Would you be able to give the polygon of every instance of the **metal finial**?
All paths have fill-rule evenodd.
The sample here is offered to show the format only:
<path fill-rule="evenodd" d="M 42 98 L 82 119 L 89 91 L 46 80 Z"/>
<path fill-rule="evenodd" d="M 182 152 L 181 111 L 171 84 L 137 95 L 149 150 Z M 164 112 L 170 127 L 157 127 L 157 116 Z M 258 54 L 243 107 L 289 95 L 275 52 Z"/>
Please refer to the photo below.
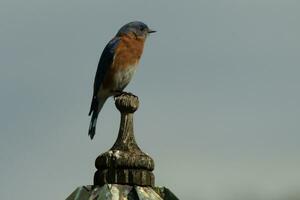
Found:
<path fill-rule="evenodd" d="M 137 110 L 139 105 L 139 101 L 137 97 L 131 94 L 126 93 L 116 97 L 115 102 L 116 106 L 121 114 L 121 119 L 118 137 L 115 143 L 112 148 L 108 151 L 102 154 L 97 158 L 95 163 L 97 170 L 94 176 L 94 185 L 102 185 L 109 183 L 132 185 L 150 186 L 154 186 L 154 176 L 152 172 L 154 168 L 154 162 L 152 158 L 146 154 L 141 151 L 136 142 L 134 137 L 133 124 L 133 113 Z"/>

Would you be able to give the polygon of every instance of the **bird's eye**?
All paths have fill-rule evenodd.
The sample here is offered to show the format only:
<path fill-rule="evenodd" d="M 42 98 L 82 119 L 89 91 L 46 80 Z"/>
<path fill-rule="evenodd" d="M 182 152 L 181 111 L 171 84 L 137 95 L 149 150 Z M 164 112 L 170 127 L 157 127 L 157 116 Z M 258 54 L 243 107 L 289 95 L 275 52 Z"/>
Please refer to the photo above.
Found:
<path fill-rule="evenodd" d="M 140 29 L 140 31 L 144 31 L 145 29 L 145 27 L 141 26 Z"/>

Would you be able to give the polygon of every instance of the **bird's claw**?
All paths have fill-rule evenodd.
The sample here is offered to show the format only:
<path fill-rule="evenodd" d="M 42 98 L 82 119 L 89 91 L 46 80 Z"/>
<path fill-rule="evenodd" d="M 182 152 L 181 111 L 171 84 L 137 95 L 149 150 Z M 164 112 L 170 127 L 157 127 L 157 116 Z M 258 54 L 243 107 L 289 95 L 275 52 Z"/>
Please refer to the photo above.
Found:
<path fill-rule="evenodd" d="M 138 96 L 134 95 L 135 94 L 128 92 L 122 91 L 120 92 L 114 96 L 114 100 L 117 100 L 115 99 L 123 95 L 127 95 L 132 96 L 136 98 L 138 98 Z"/>

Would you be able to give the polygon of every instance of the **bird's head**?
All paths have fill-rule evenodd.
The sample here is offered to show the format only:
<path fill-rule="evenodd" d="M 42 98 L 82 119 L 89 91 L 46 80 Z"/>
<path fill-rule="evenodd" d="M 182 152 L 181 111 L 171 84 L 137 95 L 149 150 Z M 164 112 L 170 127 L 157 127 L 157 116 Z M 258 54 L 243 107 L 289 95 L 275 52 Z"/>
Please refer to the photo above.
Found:
<path fill-rule="evenodd" d="M 120 29 L 117 34 L 117 36 L 127 35 L 137 37 L 135 38 L 140 38 L 144 39 L 151 33 L 157 32 L 155 31 L 150 29 L 147 25 L 142 22 L 138 21 L 134 21 L 126 24 L 122 27 Z"/>

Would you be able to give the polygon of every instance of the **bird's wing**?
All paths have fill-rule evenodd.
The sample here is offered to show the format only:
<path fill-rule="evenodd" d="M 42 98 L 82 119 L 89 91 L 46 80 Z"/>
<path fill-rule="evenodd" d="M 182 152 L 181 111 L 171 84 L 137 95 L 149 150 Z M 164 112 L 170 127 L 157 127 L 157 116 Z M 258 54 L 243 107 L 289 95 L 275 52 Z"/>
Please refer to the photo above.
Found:
<path fill-rule="evenodd" d="M 94 95 L 96 95 L 102 83 L 106 73 L 111 66 L 113 62 L 115 50 L 118 45 L 120 41 L 120 38 L 116 37 L 115 37 L 108 43 L 104 49 L 100 58 L 97 70 L 95 77 L 94 84 Z"/>
<path fill-rule="evenodd" d="M 94 86 L 93 97 L 89 114 L 90 115 L 97 105 L 97 100 L 96 96 L 98 91 L 100 88 L 105 76 L 106 72 L 108 71 L 112 64 L 113 63 L 115 50 L 118 45 L 120 41 L 120 38 L 118 37 L 114 37 L 106 46 L 103 51 L 99 61 L 98 66 L 96 73 L 94 82 Z"/>

